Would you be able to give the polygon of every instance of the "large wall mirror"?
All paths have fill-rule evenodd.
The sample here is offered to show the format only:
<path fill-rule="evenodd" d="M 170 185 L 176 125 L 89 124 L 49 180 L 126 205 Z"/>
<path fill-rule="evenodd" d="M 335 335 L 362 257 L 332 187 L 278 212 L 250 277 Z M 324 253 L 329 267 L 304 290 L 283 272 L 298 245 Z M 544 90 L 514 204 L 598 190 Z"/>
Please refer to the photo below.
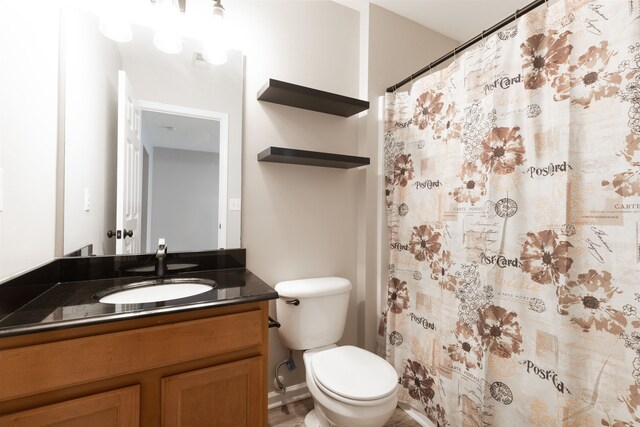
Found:
<path fill-rule="evenodd" d="M 203 60 L 198 42 L 183 37 L 183 51 L 170 55 L 155 48 L 153 29 L 143 25 L 132 25 L 132 41 L 118 44 L 100 33 L 98 18 L 88 10 L 64 9 L 61 18 L 61 63 L 64 74 L 64 188 L 64 255 L 85 254 L 89 248 L 96 255 L 154 253 L 159 238 L 164 238 L 170 251 L 185 251 L 240 247 L 240 211 L 243 71 L 244 65 L 241 51 L 228 51 L 226 64 L 213 65 Z"/>

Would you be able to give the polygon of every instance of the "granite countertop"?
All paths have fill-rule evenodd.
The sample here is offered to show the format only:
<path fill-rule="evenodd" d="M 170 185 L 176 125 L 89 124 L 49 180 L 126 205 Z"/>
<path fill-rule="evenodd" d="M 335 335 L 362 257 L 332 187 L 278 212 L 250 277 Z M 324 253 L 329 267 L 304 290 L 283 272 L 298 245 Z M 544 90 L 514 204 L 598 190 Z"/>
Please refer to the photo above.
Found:
<path fill-rule="evenodd" d="M 45 284 L 42 279 L 33 283 L 23 280 L 20 284 L 10 283 L 0 284 L 0 290 L 6 295 L 18 296 L 25 295 L 23 300 L 0 310 L 0 338 L 10 336 L 49 331 L 64 328 L 76 327 L 190 310 L 225 306 L 243 303 L 274 299 L 279 296 L 271 287 L 244 267 L 244 253 L 240 262 L 210 263 L 195 262 L 205 269 L 187 268 L 183 271 L 178 270 L 170 271 L 166 277 L 183 277 L 208 279 L 216 281 L 216 286 L 209 291 L 189 297 L 159 302 L 136 304 L 108 304 L 97 301 L 96 294 L 105 290 L 152 278 L 146 271 L 144 266 L 140 268 L 128 268 L 129 275 L 118 277 L 112 274 L 95 274 L 95 265 L 105 264 L 105 259 L 100 260 L 88 259 L 91 266 L 78 269 L 74 267 L 70 271 L 83 270 L 81 274 L 69 274 L 69 266 L 73 261 L 58 260 L 67 266 L 58 270 L 67 270 Z M 195 258 L 173 256 L 185 266 Z M 208 267 L 219 267 L 222 265 L 230 268 L 206 269 Z M 137 265 L 128 257 L 129 264 Z M 143 261 L 148 265 L 148 255 Z"/>

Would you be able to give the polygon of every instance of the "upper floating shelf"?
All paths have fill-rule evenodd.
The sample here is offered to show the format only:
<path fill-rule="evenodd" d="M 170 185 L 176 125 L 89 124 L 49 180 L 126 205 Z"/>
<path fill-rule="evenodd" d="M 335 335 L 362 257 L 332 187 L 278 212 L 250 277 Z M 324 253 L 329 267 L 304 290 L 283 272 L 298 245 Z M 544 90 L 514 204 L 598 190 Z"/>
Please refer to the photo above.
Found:
<path fill-rule="evenodd" d="M 258 154 L 258 161 L 267 162 L 283 163 L 313 166 L 328 167 L 346 169 L 369 165 L 370 159 L 365 157 L 361 157 L 322 152 L 311 151 L 277 147 L 271 146 Z"/>
<path fill-rule="evenodd" d="M 345 117 L 349 117 L 368 109 L 369 107 L 369 102 L 307 87 L 273 79 L 269 79 L 258 93 L 257 98 L 259 100 L 325 113 Z"/>

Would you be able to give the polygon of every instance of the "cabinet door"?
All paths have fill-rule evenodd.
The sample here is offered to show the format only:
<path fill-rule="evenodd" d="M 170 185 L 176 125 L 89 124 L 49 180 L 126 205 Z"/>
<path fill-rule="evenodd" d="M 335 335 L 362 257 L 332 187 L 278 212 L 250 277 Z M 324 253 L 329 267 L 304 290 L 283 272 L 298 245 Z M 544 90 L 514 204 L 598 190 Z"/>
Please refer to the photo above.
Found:
<path fill-rule="evenodd" d="M 163 427 L 226 427 L 255 427 L 263 424 L 262 412 L 266 410 L 266 388 L 262 383 L 262 357 L 252 358 L 163 378 L 162 383 L 162 412 Z"/>
<path fill-rule="evenodd" d="M 138 385 L 88 396 L 56 404 L 49 405 L 0 417 L 0 427 L 42 427 L 46 426 L 67 427 L 135 427 L 139 425 L 139 400 L 140 388 Z"/>

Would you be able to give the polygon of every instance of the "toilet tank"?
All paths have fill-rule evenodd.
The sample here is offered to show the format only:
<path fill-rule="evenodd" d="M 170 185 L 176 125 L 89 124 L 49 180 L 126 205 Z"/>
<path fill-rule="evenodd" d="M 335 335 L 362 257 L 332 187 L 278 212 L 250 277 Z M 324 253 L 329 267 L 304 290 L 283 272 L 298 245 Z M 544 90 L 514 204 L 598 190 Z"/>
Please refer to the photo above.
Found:
<path fill-rule="evenodd" d="M 277 318 L 281 325 L 278 331 L 283 344 L 288 348 L 296 350 L 304 350 L 337 343 L 343 335 L 348 308 L 349 295 L 352 287 L 351 282 L 345 278 L 333 277 L 324 277 L 280 282 L 274 287 L 280 296 L 276 302 Z M 294 304 L 295 300 L 299 301 L 298 305 Z"/>

